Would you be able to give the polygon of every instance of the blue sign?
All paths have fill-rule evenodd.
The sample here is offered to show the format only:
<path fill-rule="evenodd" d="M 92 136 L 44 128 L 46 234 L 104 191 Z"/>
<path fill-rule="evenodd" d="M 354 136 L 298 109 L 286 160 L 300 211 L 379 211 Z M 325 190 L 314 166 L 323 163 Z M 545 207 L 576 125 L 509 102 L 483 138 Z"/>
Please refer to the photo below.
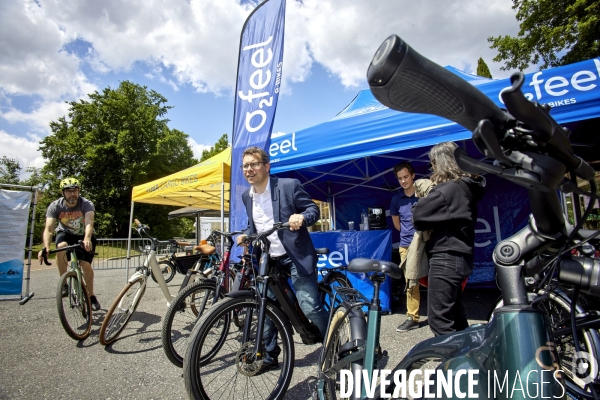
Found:
<path fill-rule="evenodd" d="M 260 4 L 248 17 L 242 30 L 239 55 L 232 139 L 232 147 L 230 209 L 230 226 L 231 232 L 247 228 L 247 218 L 244 206 L 241 200 L 241 194 L 249 187 L 240 168 L 243 151 L 248 147 L 255 146 L 267 150 L 277 105 L 281 81 L 283 53 L 285 10 L 285 0 L 267 0 Z"/>
<path fill-rule="evenodd" d="M 320 255 L 317 265 L 321 277 L 326 274 L 328 268 L 347 266 L 350 260 L 358 257 L 391 261 L 391 230 L 375 230 L 373 231 L 343 231 L 315 232 L 311 233 L 311 238 L 315 247 L 320 248 L 326 247 L 330 250 L 328 254 Z M 366 274 L 347 273 L 350 283 L 364 295 L 369 301 L 373 298 L 373 285 Z M 389 276 L 381 286 L 380 297 L 383 312 L 391 312 L 391 280 Z"/>

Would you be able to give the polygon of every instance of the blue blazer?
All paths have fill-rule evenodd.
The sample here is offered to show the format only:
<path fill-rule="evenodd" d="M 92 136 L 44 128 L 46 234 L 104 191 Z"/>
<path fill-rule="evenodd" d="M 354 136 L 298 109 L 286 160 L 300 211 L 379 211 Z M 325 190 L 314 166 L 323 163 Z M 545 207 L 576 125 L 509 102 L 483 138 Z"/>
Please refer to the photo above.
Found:
<path fill-rule="evenodd" d="M 298 230 L 294 231 L 284 229 L 277 232 L 287 254 L 295 264 L 299 273 L 309 275 L 316 269 L 317 255 L 309 233 L 307 227 L 312 225 L 319 219 L 320 213 L 319 209 L 297 179 L 281 178 L 270 175 L 270 187 L 274 218 L 274 222 L 288 222 L 291 214 L 302 214 L 304 218 L 303 226 Z M 252 217 L 252 199 L 247 189 L 242 195 L 242 199 L 245 206 L 248 218 L 248 226 L 244 233 L 248 234 L 257 233 Z"/>

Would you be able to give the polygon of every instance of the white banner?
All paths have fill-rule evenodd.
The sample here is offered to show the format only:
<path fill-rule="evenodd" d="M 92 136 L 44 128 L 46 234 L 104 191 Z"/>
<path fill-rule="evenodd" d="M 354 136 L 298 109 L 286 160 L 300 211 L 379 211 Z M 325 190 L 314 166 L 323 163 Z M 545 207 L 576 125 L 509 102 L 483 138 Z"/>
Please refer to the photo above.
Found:
<path fill-rule="evenodd" d="M 0 295 L 20 295 L 22 291 L 22 284 L 24 261 L 24 251 L 26 240 L 28 220 L 32 193 L 27 191 L 16 191 L 0 190 L 0 214 L 2 219 L 0 225 Z"/>

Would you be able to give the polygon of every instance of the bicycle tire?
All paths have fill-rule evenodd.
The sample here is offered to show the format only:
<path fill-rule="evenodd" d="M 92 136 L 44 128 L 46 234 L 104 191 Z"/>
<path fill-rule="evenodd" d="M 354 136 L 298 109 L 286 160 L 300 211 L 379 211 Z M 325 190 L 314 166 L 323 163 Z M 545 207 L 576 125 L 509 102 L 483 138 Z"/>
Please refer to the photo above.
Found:
<path fill-rule="evenodd" d="M 330 324 L 331 329 L 329 329 L 326 342 L 324 359 L 321 370 L 325 371 L 332 366 L 339 362 L 343 356 L 340 352 L 340 348 L 348 343 L 352 343 L 358 338 L 364 337 L 366 330 L 366 321 L 360 310 L 356 311 L 351 309 L 348 314 L 346 306 L 339 306 L 334 312 Z M 335 379 L 326 381 L 324 389 L 324 398 L 333 400 L 346 398 L 340 396 L 339 378 L 340 374 L 337 373 Z M 360 362 L 353 363 L 343 369 L 352 369 L 353 376 L 358 371 L 362 370 L 363 365 L 361 359 Z M 359 325 L 351 324 L 349 314 L 354 312 L 363 322 Z M 357 328 L 363 331 L 357 333 Z"/>
<path fill-rule="evenodd" d="M 136 280 L 127 283 L 111 305 L 105 316 L 101 327 L 99 340 L 101 344 L 105 346 L 114 342 L 118 337 L 130 320 L 138 305 L 145 291 L 144 277 L 140 276 Z"/>
<path fill-rule="evenodd" d="M 91 301 L 88 295 L 87 290 L 83 282 L 79 282 L 76 271 L 68 271 L 60 277 L 56 295 L 58 313 L 61 324 L 68 335 L 75 340 L 82 340 L 88 337 L 90 333 L 92 324 L 92 314 Z M 83 303 L 79 303 L 77 298 L 76 291 L 77 286 L 81 286 Z M 62 287 L 66 284 L 68 288 L 68 296 L 62 297 Z"/>
<path fill-rule="evenodd" d="M 545 312 L 549 316 L 550 326 L 553 333 L 553 339 L 558 357 L 560 367 L 564 372 L 565 380 L 567 384 L 567 388 L 571 386 L 571 391 L 578 393 L 581 397 L 582 393 L 572 386 L 573 384 L 582 390 L 586 391 L 586 385 L 583 381 L 581 376 L 574 374 L 575 368 L 574 361 L 578 361 L 575 355 L 574 339 L 572 334 L 563 335 L 559 336 L 554 334 L 555 330 L 571 325 L 570 315 L 571 309 L 571 303 L 569 297 L 564 297 L 554 291 L 548 292 L 549 298 L 538 303 L 538 307 Z M 592 332 L 588 329 L 583 329 L 579 335 L 580 349 L 596 357 L 596 363 L 598 354 Z M 491 312 L 503 305 L 503 301 L 501 299 Z M 577 310 L 579 313 L 583 311 L 578 304 Z M 591 393 L 588 392 L 591 398 Z"/>
<path fill-rule="evenodd" d="M 163 319 L 161 337 L 164 351 L 168 359 L 175 365 L 181 368 L 183 367 L 183 358 L 187 345 L 189 336 L 199 318 L 213 305 L 216 284 L 214 280 L 201 280 L 187 286 L 178 293 L 171 303 Z M 219 300 L 225 296 L 222 290 L 219 295 Z"/>
<path fill-rule="evenodd" d="M 162 261 L 158 263 L 160 269 L 163 275 L 163 277 L 166 283 L 167 283 L 171 282 L 175 275 L 176 271 L 175 267 L 171 262 L 167 261 Z M 156 277 L 155 277 L 153 272 L 152 271 L 151 276 L 154 282 L 158 283 Z"/>
<path fill-rule="evenodd" d="M 258 312 L 258 306 L 254 295 L 226 298 L 212 307 L 196 326 L 192 332 L 184 359 L 183 373 L 187 392 L 191 398 L 202 399 L 220 398 L 237 399 L 253 398 L 280 399 L 285 395 L 291 379 L 294 363 L 294 346 L 291 329 L 283 312 L 271 302 L 266 308 L 266 314 L 273 322 L 278 332 L 278 342 L 281 349 L 278 368 L 261 372 L 262 360 L 249 361 L 248 350 L 253 351 L 255 343 L 252 339 L 256 334 L 256 316 Z M 242 308 L 246 310 L 246 316 L 252 315 L 247 343 L 241 343 L 244 332 L 233 325 L 230 317 L 233 310 Z M 273 388 L 266 388 L 271 383 Z"/>

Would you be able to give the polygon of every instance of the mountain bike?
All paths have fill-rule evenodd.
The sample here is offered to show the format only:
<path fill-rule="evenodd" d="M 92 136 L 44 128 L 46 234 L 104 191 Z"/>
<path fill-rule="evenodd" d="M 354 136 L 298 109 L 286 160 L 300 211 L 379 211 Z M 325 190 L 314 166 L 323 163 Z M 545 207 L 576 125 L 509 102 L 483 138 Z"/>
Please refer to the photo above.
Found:
<path fill-rule="evenodd" d="M 183 366 L 186 388 L 190 397 L 206 399 L 215 398 L 275 398 L 283 396 L 290 382 L 294 363 L 294 343 L 292 337 L 294 329 L 305 344 L 313 344 L 321 342 L 323 338 L 317 327 L 307 319 L 300 307 L 293 291 L 288 282 L 289 272 L 269 262 L 269 250 L 270 244 L 267 236 L 280 229 L 287 229 L 289 224 L 276 223 L 271 230 L 246 236 L 245 241 L 262 250 L 255 280 L 258 285 L 251 286 L 249 290 L 240 290 L 229 294 L 210 309 L 195 326 L 189 338 Z M 277 331 L 277 338 L 281 351 L 278 358 L 282 361 L 278 366 L 270 369 L 262 367 L 266 356 L 263 339 L 268 333 L 265 329 L 265 318 L 270 319 Z M 235 312 L 244 316 L 244 324 L 240 327 L 234 323 Z M 266 295 L 270 288 L 277 301 L 271 299 Z M 319 291 L 326 290 L 325 285 L 319 285 Z M 330 289 L 328 296 L 334 297 Z"/>
<path fill-rule="evenodd" d="M 167 306 L 171 303 L 173 299 L 161 272 L 156 256 L 158 245 L 166 243 L 171 243 L 171 241 L 160 241 L 150 235 L 148 226 L 142 224 L 135 218 L 136 229 L 140 235 L 144 236 L 151 240 L 152 244 L 149 252 L 143 265 L 136 268 L 134 274 L 129 278 L 128 282 L 112 303 L 106 314 L 101 327 L 99 340 L 102 345 L 107 345 L 115 341 L 126 326 L 137 308 L 145 292 L 148 278 L 153 274 L 157 281 L 167 301 Z M 180 290 L 188 285 L 192 275 L 207 268 L 213 262 L 210 254 L 201 254 L 194 257 L 185 257 L 185 259 L 193 259 L 195 265 L 187 271 L 186 276 L 180 286 Z M 178 262 L 183 258 L 176 258 L 175 261 Z"/>
<path fill-rule="evenodd" d="M 499 94 L 508 111 L 502 111 L 476 88 L 417 53 L 398 37 L 394 34 L 384 41 L 373 58 L 367 76 L 373 94 L 383 104 L 398 111 L 428 113 L 447 118 L 473 132 L 473 142 L 482 154 L 495 161 L 493 165 L 470 157 L 460 146 L 454 152 L 455 161 L 462 170 L 472 174 L 492 173 L 527 188 L 532 213 L 527 226 L 495 247 L 493 258 L 504 304 L 487 325 L 478 324 L 461 331 L 428 339 L 414 346 L 392 371 L 377 383 L 373 347 L 367 352 L 356 338 L 365 333 L 364 324 L 350 324 L 344 317 L 331 327 L 320 364 L 317 395 L 320 399 L 350 395 L 354 398 L 406 397 L 406 389 L 433 391 L 435 397 L 454 398 L 527 398 L 539 396 L 562 398 L 567 394 L 576 398 L 597 398 L 593 384 L 578 392 L 575 385 L 568 385 L 569 377 L 560 373 L 552 329 L 548 316 L 528 294 L 523 277 L 534 276 L 534 266 L 542 264 L 548 278 L 556 277 L 561 284 L 573 288 L 573 304 L 577 304 L 578 291 L 600 296 L 600 263 L 592 258 L 571 256 L 569 247 L 593 207 L 588 208 L 573 230 L 567 232 L 557 191 L 572 192 L 598 199 L 594 171 L 585 161 L 575 156 L 568 140 L 568 132 L 553 120 L 547 106 L 529 102 L 521 91 L 525 76 L 518 72 L 511 77 L 512 86 Z M 577 374 L 587 369 L 587 363 L 593 364 L 594 356 L 584 359 L 579 340 L 574 340 Z M 587 193 L 564 177 L 568 171 L 589 182 L 591 190 Z M 569 328 L 573 337 L 578 338 L 576 323 L 576 307 L 571 307 Z M 366 378 L 361 382 L 351 382 L 344 371 L 365 372 Z M 424 377 L 420 387 L 416 389 L 405 378 L 417 372 Z M 518 382 L 522 390 L 512 391 L 502 382 Z M 598 371 L 593 371 L 584 380 L 593 382 Z M 469 379 L 467 374 L 477 372 L 478 380 Z M 368 330 L 365 341 L 373 341 Z"/>
<path fill-rule="evenodd" d="M 56 295 L 57 307 L 60 321 L 64 329 L 69 336 L 76 340 L 82 340 L 88 337 L 92 326 L 92 314 L 91 301 L 88 295 L 86 287 L 83 281 L 82 271 L 77 256 L 77 252 L 85 252 L 84 244 L 80 240 L 77 244 L 48 251 L 45 247 L 42 252 L 43 262 L 47 265 L 53 265 L 47 260 L 47 255 L 65 251 L 69 252 L 69 270 L 62 275 L 59 279 Z M 67 296 L 63 296 L 63 286 L 67 286 Z"/>

